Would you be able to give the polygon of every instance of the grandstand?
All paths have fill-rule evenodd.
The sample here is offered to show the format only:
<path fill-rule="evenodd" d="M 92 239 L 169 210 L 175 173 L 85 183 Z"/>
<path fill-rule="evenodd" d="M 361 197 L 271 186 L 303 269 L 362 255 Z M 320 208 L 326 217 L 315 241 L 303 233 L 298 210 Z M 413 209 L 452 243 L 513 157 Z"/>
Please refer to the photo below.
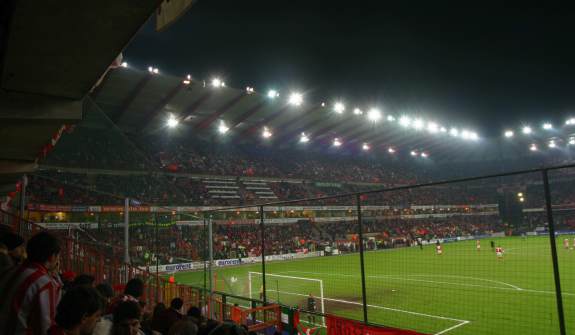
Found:
<path fill-rule="evenodd" d="M 13 263 L 0 269 L 0 290 L 12 284 L 10 275 L 32 264 L 12 251 L 45 231 L 57 241 L 59 261 L 34 262 L 57 287 L 68 293 L 78 286 L 68 276 L 88 274 L 94 284 L 108 283 L 114 291 L 105 311 L 113 324 L 120 303 L 137 303 L 142 329 L 151 332 L 158 317 L 155 308 L 181 297 L 184 308 L 198 313 L 198 335 L 211 335 L 210 322 L 235 323 L 258 333 L 342 335 L 351 332 L 365 334 L 575 334 L 575 175 L 573 119 L 554 127 L 546 123 L 537 131 L 524 124 L 494 137 L 484 137 L 466 125 L 405 112 L 401 108 L 351 107 L 339 102 L 309 101 L 299 93 L 234 88 L 219 78 L 176 77 L 152 67 L 142 70 L 121 61 L 119 37 L 109 48 L 116 58 L 99 80 L 74 81 L 75 95 L 41 91 L 34 94 L 58 97 L 55 105 L 71 114 L 56 114 L 27 141 L 10 131 L 15 150 L 0 149 L 0 252 Z M 149 1 L 124 23 L 123 31 L 135 31 L 158 4 Z M 141 279 L 142 291 L 138 297 L 127 293 L 135 278 Z M 86 64 L 78 73 L 97 74 L 95 64 Z M 12 324 L 6 313 L 0 316 L 0 326 Z M 15 307 L 1 300 L 0 313 Z M 98 36 L 112 35 L 105 24 Z M 42 99 L 31 109 L 46 105 Z M 19 126 L 31 133 L 36 128 Z M 69 35 L 67 44 L 77 43 Z"/>

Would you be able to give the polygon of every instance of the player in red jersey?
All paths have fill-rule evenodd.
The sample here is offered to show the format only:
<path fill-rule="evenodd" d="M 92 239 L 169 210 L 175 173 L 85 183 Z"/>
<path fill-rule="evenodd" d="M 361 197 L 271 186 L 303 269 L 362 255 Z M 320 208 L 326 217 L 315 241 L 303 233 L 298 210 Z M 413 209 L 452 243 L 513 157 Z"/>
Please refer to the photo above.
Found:
<path fill-rule="evenodd" d="M 442 255 L 443 252 L 442 247 L 442 246 L 438 240 L 436 243 L 436 254 L 438 255 Z"/>
<path fill-rule="evenodd" d="M 496 255 L 498 259 L 502 259 L 504 251 L 502 247 L 500 246 L 499 246 L 495 248 Z"/>

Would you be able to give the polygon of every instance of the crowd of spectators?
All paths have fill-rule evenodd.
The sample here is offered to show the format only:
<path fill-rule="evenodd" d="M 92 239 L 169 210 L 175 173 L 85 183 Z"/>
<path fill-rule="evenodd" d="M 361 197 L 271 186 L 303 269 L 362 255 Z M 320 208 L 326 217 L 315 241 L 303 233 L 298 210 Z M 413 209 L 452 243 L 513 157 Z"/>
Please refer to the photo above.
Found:
<path fill-rule="evenodd" d="M 56 236 L 46 232 L 39 232 L 27 241 L 15 233 L 3 229 L 0 233 L 0 257 L 4 258 L 0 272 L 0 328 L 5 335 L 128 335 L 227 335 L 231 333 L 238 335 L 248 335 L 247 327 L 234 324 L 231 320 L 223 323 L 204 318 L 200 306 L 185 306 L 184 301 L 178 297 L 172 299 L 167 307 L 162 303 L 158 303 L 154 306 L 148 306 L 144 298 L 145 283 L 140 278 L 134 278 L 128 281 L 119 295 L 108 282 L 97 283 L 94 277 L 88 274 L 76 274 L 69 270 L 65 271 L 60 268 L 60 257 L 63 249 L 60 241 Z"/>

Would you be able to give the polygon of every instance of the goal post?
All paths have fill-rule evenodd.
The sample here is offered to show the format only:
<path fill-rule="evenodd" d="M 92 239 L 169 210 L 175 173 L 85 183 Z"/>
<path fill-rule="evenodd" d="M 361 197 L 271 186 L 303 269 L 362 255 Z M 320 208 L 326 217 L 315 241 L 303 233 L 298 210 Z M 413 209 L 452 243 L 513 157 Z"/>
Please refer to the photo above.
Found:
<path fill-rule="evenodd" d="M 325 315 L 325 310 L 324 287 L 322 279 L 282 275 L 270 273 L 266 273 L 266 294 L 268 302 L 283 303 L 289 305 L 299 305 L 304 312 L 307 308 L 307 297 L 311 294 L 319 300 L 319 312 Z M 248 273 L 248 292 L 250 299 L 261 299 L 262 279 L 262 272 L 249 272 Z M 322 316 L 322 323 L 325 327 L 325 321 Z"/>

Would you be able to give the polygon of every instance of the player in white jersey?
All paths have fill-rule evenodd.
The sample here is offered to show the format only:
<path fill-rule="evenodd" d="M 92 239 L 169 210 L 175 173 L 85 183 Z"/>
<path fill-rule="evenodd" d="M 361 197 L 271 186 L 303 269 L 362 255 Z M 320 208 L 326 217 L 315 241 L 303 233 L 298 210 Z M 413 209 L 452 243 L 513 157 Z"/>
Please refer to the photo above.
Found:
<path fill-rule="evenodd" d="M 565 238 L 563 242 L 564 247 L 567 251 L 569 248 L 569 239 L 567 238 Z"/>
<path fill-rule="evenodd" d="M 502 259 L 503 257 L 503 255 L 504 251 L 502 247 L 499 246 L 495 248 L 496 255 L 498 259 Z"/>
<path fill-rule="evenodd" d="M 438 240 L 436 243 L 436 254 L 438 255 L 442 255 L 443 252 L 442 247 L 442 246 Z"/>
<path fill-rule="evenodd" d="M 481 247 L 481 243 L 480 240 L 476 240 L 476 247 L 477 251 L 480 251 Z"/>

